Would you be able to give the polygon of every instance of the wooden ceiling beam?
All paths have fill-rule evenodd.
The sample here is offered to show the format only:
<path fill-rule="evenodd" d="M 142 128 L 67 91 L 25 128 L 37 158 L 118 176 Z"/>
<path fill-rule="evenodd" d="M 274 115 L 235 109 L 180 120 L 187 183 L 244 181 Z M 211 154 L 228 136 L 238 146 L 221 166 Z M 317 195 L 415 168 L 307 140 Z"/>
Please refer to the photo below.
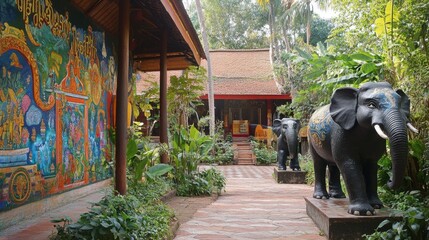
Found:
<path fill-rule="evenodd" d="M 132 8 L 132 17 L 145 22 L 146 23 L 151 27 L 155 29 L 159 28 L 155 22 L 151 20 L 147 13 L 142 9 L 138 8 L 134 8 L 133 10 Z"/>
<path fill-rule="evenodd" d="M 149 36 L 158 41 L 160 40 L 160 38 L 151 32 L 145 29 L 141 28 L 137 29 L 137 30 L 142 32 Z"/>
<path fill-rule="evenodd" d="M 139 61 L 134 61 L 134 68 L 141 71 L 146 72 L 159 71 L 160 61 L 158 57 L 158 59 L 154 58 L 155 59 L 147 59 Z M 167 69 L 170 70 L 181 70 L 185 69 L 192 64 L 183 56 L 181 57 L 167 57 Z"/>
<path fill-rule="evenodd" d="M 99 0 L 95 1 L 92 5 L 91 4 L 85 12 L 86 15 L 90 15 L 90 16 L 92 15 L 92 11 L 94 11 L 94 9 L 98 7 L 102 2 L 105 2 L 102 0 Z"/>
<path fill-rule="evenodd" d="M 143 54 L 135 54 L 134 57 L 135 60 L 144 59 L 160 58 L 160 54 L 158 53 L 147 53 Z M 182 57 L 184 56 L 183 52 L 169 52 L 171 53 L 167 53 L 167 57 Z"/>

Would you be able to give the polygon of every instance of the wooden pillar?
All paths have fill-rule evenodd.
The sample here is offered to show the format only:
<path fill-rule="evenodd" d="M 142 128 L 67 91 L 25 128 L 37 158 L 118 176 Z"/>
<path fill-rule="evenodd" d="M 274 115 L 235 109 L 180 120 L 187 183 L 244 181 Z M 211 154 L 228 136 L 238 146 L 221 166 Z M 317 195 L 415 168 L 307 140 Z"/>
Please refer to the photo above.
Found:
<path fill-rule="evenodd" d="M 167 43 L 168 37 L 166 29 L 162 29 L 161 45 L 160 62 L 160 143 L 164 143 L 168 144 L 168 131 L 167 100 Z M 161 154 L 161 163 L 168 163 L 168 157 L 167 153 Z"/>
<path fill-rule="evenodd" d="M 116 147 L 115 185 L 115 189 L 119 194 L 124 195 L 126 194 L 126 155 L 127 137 L 128 95 L 129 61 L 129 45 L 130 23 L 130 0 L 123 0 L 119 5 L 119 24 L 120 28 L 119 37 L 118 70 L 117 92 L 116 103 Z"/>
<path fill-rule="evenodd" d="M 271 126 L 272 124 L 272 101 L 273 100 L 269 99 L 267 101 L 267 126 Z"/>

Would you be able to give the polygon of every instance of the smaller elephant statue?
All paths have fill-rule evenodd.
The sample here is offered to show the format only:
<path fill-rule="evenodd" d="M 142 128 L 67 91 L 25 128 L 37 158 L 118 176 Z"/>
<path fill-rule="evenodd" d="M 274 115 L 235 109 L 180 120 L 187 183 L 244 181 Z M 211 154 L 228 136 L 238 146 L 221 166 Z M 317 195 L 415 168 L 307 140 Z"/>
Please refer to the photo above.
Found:
<path fill-rule="evenodd" d="M 274 119 L 272 130 L 278 136 L 277 143 L 277 150 L 278 170 L 286 170 L 286 162 L 288 155 L 290 158 L 290 168 L 294 171 L 300 171 L 300 168 L 298 160 L 298 133 L 300 126 L 300 121 L 296 119 L 290 118 L 285 118 L 281 119 Z"/>
<path fill-rule="evenodd" d="M 401 90 L 395 91 L 388 82 L 370 82 L 362 85 L 359 89 L 346 87 L 337 89 L 331 99 L 331 103 L 320 108 L 310 118 L 308 131 L 310 152 L 313 158 L 315 175 L 314 198 L 326 199 L 330 197 L 339 198 L 345 197 L 340 184 L 340 172 L 343 176 L 349 197 L 348 213 L 356 215 L 374 215 L 376 209 L 380 209 L 383 205 L 377 194 L 377 179 L 378 161 L 386 151 L 386 139 L 390 144 L 390 153 L 392 161 L 392 179 L 386 184 L 391 188 L 397 188 L 403 180 L 407 163 L 408 145 L 408 138 L 407 127 L 414 132 L 418 131 L 409 123 L 410 111 L 410 102 L 408 96 Z M 327 165 L 329 169 L 329 193 L 326 189 L 325 175 Z"/>

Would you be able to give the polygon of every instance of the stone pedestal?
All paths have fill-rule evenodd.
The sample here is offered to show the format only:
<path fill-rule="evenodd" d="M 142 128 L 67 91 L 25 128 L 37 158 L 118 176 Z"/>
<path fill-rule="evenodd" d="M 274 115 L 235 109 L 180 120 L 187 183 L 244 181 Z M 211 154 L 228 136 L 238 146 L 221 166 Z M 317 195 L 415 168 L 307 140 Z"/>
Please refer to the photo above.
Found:
<path fill-rule="evenodd" d="M 327 239 L 334 240 L 348 240 L 363 239 L 362 234 L 369 234 L 373 233 L 380 223 L 385 220 L 388 219 L 392 221 L 400 221 L 402 217 L 400 216 L 393 216 L 392 210 L 386 208 L 376 209 L 376 214 L 373 216 L 357 216 L 347 213 L 349 203 L 349 199 L 329 199 L 327 200 L 317 199 L 310 197 L 305 197 L 307 215 L 311 218 L 321 231 L 326 235 Z"/>
<path fill-rule="evenodd" d="M 296 184 L 304 184 L 305 182 L 306 172 L 302 171 L 293 171 L 289 169 L 287 170 L 278 170 L 278 168 L 274 168 L 274 176 L 277 183 Z"/>

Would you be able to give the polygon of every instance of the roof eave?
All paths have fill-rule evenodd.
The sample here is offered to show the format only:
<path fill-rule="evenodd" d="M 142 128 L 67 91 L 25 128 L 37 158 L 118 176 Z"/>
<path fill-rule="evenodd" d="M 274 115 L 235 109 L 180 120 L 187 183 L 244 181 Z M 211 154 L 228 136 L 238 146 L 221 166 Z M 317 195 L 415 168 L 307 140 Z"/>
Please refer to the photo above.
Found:
<path fill-rule="evenodd" d="M 201 59 L 206 59 L 205 53 L 197 34 L 193 26 L 183 5 L 182 1 L 168 0 L 161 0 L 161 2 L 175 24 L 181 34 L 183 38 L 189 46 L 194 56 L 195 61 L 199 66 L 201 63 Z"/>
<path fill-rule="evenodd" d="M 265 94 L 267 95 L 259 94 L 214 94 L 214 99 L 217 100 L 271 100 L 269 99 L 274 100 L 280 99 L 285 100 L 291 100 L 292 96 L 289 94 Z M 201 96 L 200 95 L 200 99 L 208 99 L 208 96 L 209 95 L 205 94 Z"/>

